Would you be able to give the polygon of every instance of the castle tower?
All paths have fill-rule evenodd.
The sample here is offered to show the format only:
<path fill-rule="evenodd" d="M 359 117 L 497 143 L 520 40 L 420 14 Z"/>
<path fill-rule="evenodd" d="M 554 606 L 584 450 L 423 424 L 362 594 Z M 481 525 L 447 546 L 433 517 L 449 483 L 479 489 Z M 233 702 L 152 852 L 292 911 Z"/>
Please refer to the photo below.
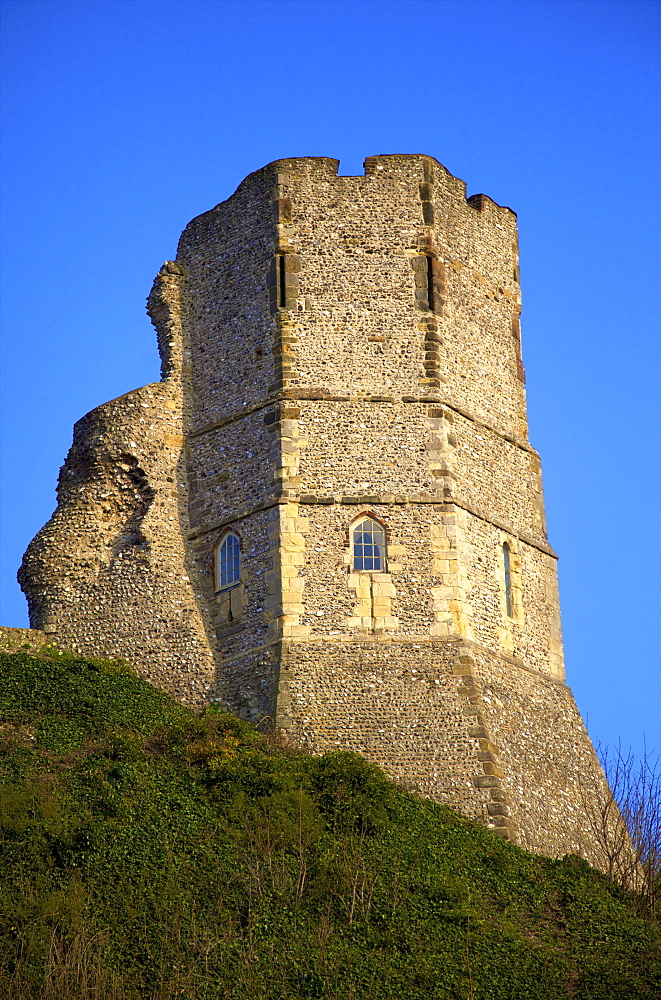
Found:
<path fill-rule="evenodd" d="M 214 697 L 253 721 L 273 724 L 313 751 L 359 750 L 407 785 L 462 810 L 530 849 L 554 855 L 590 849 L 579 790 L 581 777 L 600 782 L 600 769 L 564 678 L 555 557 L 546 537 L 539 457 L 528 441 L 519 327 L 520 306 L 516 217 L 481 194 L 467 199 L 465 185 L 429 156 L 372 156 L 360 177 L 337 176 L 338 161 L 315 157 L 278 161 L 249 176 L 230 199 L 191 222 L 181 237 L 176 262 L 164 264 L 148 302 L 163 361 L 163 380 L 96 409 L 76 425 L 74 444 L 60 478 L 58 511 L 29 547 L 20 576 L 29 601 L 32 625 L 85 652 L 124 655 L 147 677 L 191 703 Z"/>

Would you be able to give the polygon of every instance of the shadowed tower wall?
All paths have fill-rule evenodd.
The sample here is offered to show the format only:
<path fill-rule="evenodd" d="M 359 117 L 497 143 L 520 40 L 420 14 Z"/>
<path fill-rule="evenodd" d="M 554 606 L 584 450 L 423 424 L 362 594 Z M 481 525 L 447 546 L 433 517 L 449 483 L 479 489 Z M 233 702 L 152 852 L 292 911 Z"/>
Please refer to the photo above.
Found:
<path fill-rule="evenodd" d="M 581 773 L 597 774 L 594 754 L 564 678 L 555 557 L 546 537 L 539 458 L 528 442 L 520 333 L 516 216 L 482 195 L 466 198 L 465 185 L 429 156 L 380 156 L 367 159 L 364 177 L 337 176 L 338 161 L 322 158 L 281 160 L 249 176 L 230 199 L 191 222 L 181 237 L 176 262 L 164 265 L 149 301 L 164 364 L 164 383 L 175 383 L 180 436 L 161 485 L 151 481 L 140 450 L 158 455 L 163 425 L 154 423 L 132 450 L 150 494 L 133 520 L 142 551 L 111 557 L 95 596 L 114 618 L 120 591 L 141 559 L 158 597 L 135 596 L 138 614 L 160 614 L 165 626 L 134 642 L 130 623 L 112 649 L 132 659 L 150 678 L 192 701 L 212 696 L 253 721 L 268 720 L 314 751 L 358 749 L 408 786 L 452 804 L 530 849 L 556 854 L 589 849 L 578 788 Z M 69 499 L 28 551 L 22 578 L 33 609 L 33 623 L 91 652 L 109 644 L 89 620 L 89 603 L 70 565 L 68 603 L 44 586 L 58 521 L 76 524 Z M 376 571 L 357 570 L 352 559 L 351 527 L 364 516 L 382 526 L 386 541 L 385 563 Z M 155 543 L 139 533 L 161 495 L 171 497 L 164 558 L 154 562 Z M 240 581 L 223 588 L 215 555 L 230 532 L 240 545 Z M 77 436 L 96 455 L 100 407 Z M 168 645 L 179 621 L 189 629 L 185 653 Z"/>

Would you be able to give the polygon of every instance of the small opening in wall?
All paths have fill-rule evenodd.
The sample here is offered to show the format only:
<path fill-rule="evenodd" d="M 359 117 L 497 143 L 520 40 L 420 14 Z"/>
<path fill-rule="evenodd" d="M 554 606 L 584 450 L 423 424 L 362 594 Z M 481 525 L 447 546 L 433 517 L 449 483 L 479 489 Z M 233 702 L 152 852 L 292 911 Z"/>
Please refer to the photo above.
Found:
<path fill-rule="evenodd" d="M 282 308 L 286 308 L 286 278 L 285 259 L 285 255 L 283 254 L 279 256 L 279 268 L 278 272 L 279 276 L 279 306 Z"/>
<path fill-rule="evenodd" d="M 512 597 L 511 574 L 510 547 L 506 541 L 502 546 L 503 552 L 503 557 L 505 584 L 506 610 L 508 617 L 513 617 L 513 604 Z"/>
<path fill-rule="evenodd" d="M 427 294 L 429 310 L 433 312 L 435 307 L 434 298 L 434 291 L 433 280 L 434 276 L 433 267 L 433 259 L 431 256 L 427 256 Z"/>

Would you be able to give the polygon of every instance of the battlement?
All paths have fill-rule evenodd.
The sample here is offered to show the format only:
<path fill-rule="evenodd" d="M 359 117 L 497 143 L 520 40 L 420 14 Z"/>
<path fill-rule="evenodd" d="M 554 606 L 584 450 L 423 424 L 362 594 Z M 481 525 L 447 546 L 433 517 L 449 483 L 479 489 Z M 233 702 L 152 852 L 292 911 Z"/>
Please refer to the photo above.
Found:
<path fill-rule="evenodd" d="M 243 196 L 265 185 L 283 183 L 284 178 L 304 179 L 309 183 L 352 186 L 352 182 L 357 182 L 353 186 L 364 193 L 366 179 L 371 183 L 399 181 L 411 176 L 420 182 L 421 188 L 419 193 L 421 202 L 432 201 L 435 187 L 458 208 L 468 205 L 480 212 L 486 212 L 496 225 L 509 224 L 508 215 L 516 219 L 516 214 L 512 209 L 500 205 L 484 194 L 467 196 L 467 183 L 453 175 L 439 160 L 424 154 L 382 154 L 368 157 L 364 160 L 364 173 L 360 175 L 339 174 L 341 160 L 325 157 L 300 157 L 275 160 L 247 176 L 240 184 L 228 201 L 237 196 Z M 221 202 L 211 210 L 198 216 L 189 223 L 190 227 L 221 209 L 225 202 Z"/>
<path fill-rule="evenodd" d="M 193 377 L 206 404 L 196 412 L 196 427 L 205 426 L 272 396 L 281 372 L 289 372 L 288 388 L 334 396 L 344 392 L 346 370 L 353 370 L 352 391 L 401 397 L 437 391 L 438 399 L 524 441 L 527 434 L 519 329 L 518 247 L 515 215 L 482 195 L 466 200 L 466 185 L 431 157 L 417 155 L 368 157 L 363 177 L 338 176 L 338 161 L 325 158 L 280 159 L 248 176 L 231 197 L 188 225 L 179 242 L 177 261 L 186 271 L 191 323 Z M 235 382 L 219 394 L 209 383 L 217 383 L 221 364 L 224 378 Z M 276 344 L 270 329 L 275 315 L 280 328 Z"/>

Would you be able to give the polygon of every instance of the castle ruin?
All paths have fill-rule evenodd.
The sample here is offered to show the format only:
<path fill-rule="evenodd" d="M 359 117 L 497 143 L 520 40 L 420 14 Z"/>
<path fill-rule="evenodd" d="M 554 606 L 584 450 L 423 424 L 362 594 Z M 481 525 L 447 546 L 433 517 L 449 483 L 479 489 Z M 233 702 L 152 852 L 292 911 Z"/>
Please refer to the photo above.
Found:
<path fill-rule="evenodd" d="M 539 457 L 528 441 L 519 323 L 520 305 L 516 216 L 482 194 L 467 198 L 465 184 L 428 155 L 368 157 L 363 176 L 338 176 L 338 161 L 321 157 L 279 160 L 248 176 L 231 198 L 192 221 L 182 234 L 176 260 L 162 266 L 148 301 L 162 360 L 162 380 L 100 406 L 79 421 L 59 482 L 57 511 L 28 548 L 18 577 L 29 601 L 31 626 L 84 653 L 125 656 L 143 676 L 191 705 L 214 699 L 247 719 L 276 727 L 312 751 L 358 750 L 408 786 L 459 809 L 528 849 L 553 855 L 590 850 L 579 790 L 581 777 L 600 783 L 600 768 L 564 676 L 555 554 L 547 541 Z"/>

